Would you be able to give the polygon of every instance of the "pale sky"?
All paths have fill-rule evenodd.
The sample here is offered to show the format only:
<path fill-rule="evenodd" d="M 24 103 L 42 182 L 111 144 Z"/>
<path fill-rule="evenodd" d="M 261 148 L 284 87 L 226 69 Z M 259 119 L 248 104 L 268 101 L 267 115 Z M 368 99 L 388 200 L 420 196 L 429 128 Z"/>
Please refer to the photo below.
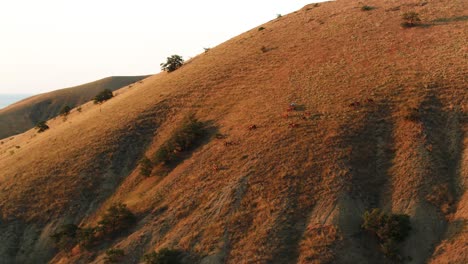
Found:
<path fill-rule="evenodd" d="M 275 18 L 277 14 L 288 14 L 312 2 L 322 2 L 318 0 L 242 0 L 238 1 L 190 0 L 61 0 L 0 0 L 0 93 L 39 93 L 82 84 L 109 76 L 124 75 L 142 75 L 160 72 L 159 64 L 172 54 L 178 54 L 187 59 L 203 52 L 203 47 L 213 47 L 252 28 Z"/>

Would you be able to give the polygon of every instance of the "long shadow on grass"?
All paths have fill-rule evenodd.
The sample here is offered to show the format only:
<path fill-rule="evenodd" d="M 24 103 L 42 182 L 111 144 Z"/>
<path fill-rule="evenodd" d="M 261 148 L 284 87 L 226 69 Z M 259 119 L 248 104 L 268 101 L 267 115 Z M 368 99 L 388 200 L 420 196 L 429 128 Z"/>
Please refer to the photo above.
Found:
<path fill-rule="evenodd" d="M 382 206 L 381 201 L 384 200 L 383 194 L 386 184 L 390 179 L 390 171 L 395 154 L 394 148 L 395 144 L 393 135 L 394 131 L 394 121 L 392 118 L 389 102 L 384 101 L 373 103 L 364 104 L 361 109 L 353 109 L 354 111 L 359 110 L 359 112 L 351 114 L 349 122 L 340 130 L 344 132 L 341 144 L 346 150 L 345 164 L 349 171 L 347 176 L 344 180 L 345 189 L 349 196 L 363 204 L 367 208 L 377 208 Z M 372 262 L 379 262 L 383 261 L 383 256 L 379 254 L 372 239 L 359 232 L 359 224 L 354 220 L 349 230 L 344 232 L 349 232 L 356 231 L 355 235 L 351 233 L 344 234 L 344 240 L 349 239 L 354 250 L 359 250 L 360 254 L 366 259 Z"/>
<path fill-rule="evenodd" d="M 455 108 L 451 109 L 444 108 L 443 104 L 437 91 L 443 88 L 436 84 L 429 90 L 420 106 L 418 112 L 418 121 L 422 123 L 425 137 L 425 143 L 428 154 L 428 174 L 424 179 L 422 194 L 428 194 L 422 197 L 438 209 L 434 213 L 439 215 L 440 221 L 429 224 L 434 235 L 433 237 L 434 241 L 423 241 L 422 244 L 427 248 L 432 248 L 429 252 L 422 250 L 421 251 L 426 253 L 425 260 L 430 258 L 436 245 L 442 237 L 449 227 L 445 221 L 443 215 L 448 215 L 452 213 L 456 210 L 456 205 L 463 191 L 458 189 L 459 184 L 462 177 L 460 176 L 463 157 L 463 145 L 464 133 L 463 128 L 466 118 L 460 109 Z M 424 212 L 416 211 L 414 219 L 424 219 L 428 212 Z"/>
<path fill-rule="evenodd" d="M 345 161 L 350 169 L 349 178 L 343 179 L 345 186 L 342 186 L 354 197 L 362 200 L 368 207 L 376 207 L 379 203 L 383 187 L 388 178 L 388 174 L 394 154 L 392 149 L 393 143 L 393 122 L 391 118 L 390 109 L 387 102 L 372 102 L 355 108 L 350 108 L 349 121 L 345 123 L 340 130 L 342 134 L 337 138 L 336 147 L 338 152 L 350 152 Z M 274 250 L 272 260 L 268 263 L 294 263 L 298 261 L 301 241 L 306 231 L 313 205 L 304 205 L 300 200 L 301 193 L 307 193 L 301 183 L 301 177 L 295 176 L 289 176 L 285 185 L 288 186 L 286 204 L 269 235 L 271 241 L 280 241 L 280 248 Z M 375 256 L 370 256 L 370 259 L 375 259 Z"/>
<path fill-rule="evenodd" d="M 349 186 L 351 195 L 355 198 L 361 199 L 364 204 L 372 208 L 378 207 L 381 199 L 381 195 L 383 188 L 389 177 L 389 171 L 395 156 L 393 148 L 394 144 L 393 134 L 394 126 L 389 106 L 387 102 L 381 102 L 377 105 L 371 105 L 369 110 L 365 114 L 358 126 L 353 129 L 348 129 L 356 126 L 352 125 L 357 122 L 354 119 L 341 130 L 346 132 L 343 137 L 343 143 L 349 147 L 349 156 L 348 165 L 350 169 L 350 181 Z"/>

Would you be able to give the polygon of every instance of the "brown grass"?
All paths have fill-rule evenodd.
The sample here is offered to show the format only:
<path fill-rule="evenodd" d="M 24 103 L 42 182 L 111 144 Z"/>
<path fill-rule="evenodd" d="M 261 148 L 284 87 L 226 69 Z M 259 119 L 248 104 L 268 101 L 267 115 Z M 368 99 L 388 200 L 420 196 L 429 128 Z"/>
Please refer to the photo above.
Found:
<path fill-rule="evenodd" d="M 41 234 L 40 242 L 46 250 L 48 230 L 69 219 L 82 224 L 93 224 L 110 204 L 116 201 L 125 202 L 140 220 L 129 235 L 108 243 L 132 253 L 125 259 L 133 263 L 148 251 L 165 247 L 180 248 L 197 261 L 205 258 L 220 259 L 227 263 L 299 263 L 318 262 L 349 263 L 352 259 L 367 263 L 379 263 L 383 258 L 372 243 L 359 235 L 362 212 L 373 207 L 409 214 L 414 228 L 401 250 L 405 257 L 411 256 L 415 263 L 452 261 L 463 263 L 464 229 L 452 228 L 467 220 L 467 133 L 466 46 L 466 22 L 462 21 L 405 29 L 400 28 L 401 12 L 417 11 L 425 23 L 442 17 L 459 17 L 464 15 L 462 1 L 437 0 L 421 6 L 419 1 L 371 1 L 364 3 L 377 8 L 369 12 L 361 12 L 359 1 L 339 1 L 310 6 L 262 25 L 269 30 L 260 31 L 256 27 L 192 59 L 175 72 L 155 75 L 126 90 L 102 105 L 85 104 L 81 114 L 72 111 L 65 123 L 61 120 L 49 120 L 51 129 L 39 135 L 31 130 L 0 145 L 0 230 L 11 228 L 19 221 L 26 223 L 15 231 L 30 242 L 39 236 L 29 235 L 26 227 L 34 223 Z M 144 155 L 151 156 L 190 111 L 227 138 L 209 138 L 165 176 L 158 175 L 148 178 L 139 176 L 137 161 Z M 438 207 L 425 199 L 433 187 L 446 184 L 453 196 L 451 215 L 448 219 Z M 418 108 L 419 120 L 408 120 L 404 110 L 408 106 Z M 333 227 L 315 232 L 310 231 L 310 226 Z M 29 249 L 30 257 L 39 256 L 39 249 Z M 294 102 L 302 107 L 288 112 L 289 105 Z M 86 256 L 78 255 L 66 260 L 73 263 Z M 49 251 L 42 259 L 50 259 L 56 253 Z M 276 48 L 263 53 L 261 46 Z M 441 203 L 447 202 L 448 196 L 440 196 Z M 254 124 L 258 129 L 247 129 Z M 16 252 L 22 259 L 28 257 Z"/>

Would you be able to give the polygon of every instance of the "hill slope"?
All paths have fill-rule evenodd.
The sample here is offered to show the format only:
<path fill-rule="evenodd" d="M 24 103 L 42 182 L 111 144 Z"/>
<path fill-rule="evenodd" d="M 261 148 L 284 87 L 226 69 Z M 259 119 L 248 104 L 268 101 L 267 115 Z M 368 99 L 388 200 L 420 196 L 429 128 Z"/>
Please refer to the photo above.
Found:
<path fill-rule="evenodd" d="M 81 113 L 72 112 L 66 123 L 58 119 L 49 121 L 51 129 L 38 135 L 34 129 L 4 141 L 0 148 L 0 253 L 5 263 L 103 263 L 108 248 L 124 249 L 123 263 L 138 263 L 144 254 L 167 247 L 182 250 L 187 263 L 391 263 L 383 254 L 375 238 L 360 229 L 364 211 L 378 207 L 388 212 L 409 214 L 412 228 L 407 239 L 397 246 L 400 262 L 423 263 L 467 263 L 468 173 L 468 111 L 466 27 L 465 1 L 439 0 L 427 2 L 397 1 L 367 1 L 374 9 L 362 12 L 360 1 L 339 1 L 307 6 L 292 14 L 276 19 L 240 35 L 192 59 L 175 72 L 155 75 L 101 105 L 85 104 Z M 55 251 L 50 235 L 62 225 L 72 223 L 84 227 L 94 226 L 114 202 L 124 202 L 137 218 L 137 222 L 120 235 L 98 241 L 89 251 L 78 246 L 67 252 Z M 141 176 L 138 162 L 144 155 L 153 158 L 189 113 L 194 113 L 208 128 L 206 135 L 192 151 L 183 153 L 183 160 L 164 170 L 155 168 L 151 177 Z M 420 27 L 404 28 L 400 27 L 402 13 L 417 11 L 423 20 Z"/>
<path fill-rule="evenodd" d="M 61 108 L 67 105 L 72 108 L 82 104 L 92 99 L 96 94 L 105 89 L 109 89 L 114 91 L 125 86 L 141 80 L 149 76 L 114 76 L 74 87 L 54 91 L 30 97 L 0 110 L 0 139 L 21 133 L 35 126 L 40 121 L 47 120 L 58 115 Z"/>

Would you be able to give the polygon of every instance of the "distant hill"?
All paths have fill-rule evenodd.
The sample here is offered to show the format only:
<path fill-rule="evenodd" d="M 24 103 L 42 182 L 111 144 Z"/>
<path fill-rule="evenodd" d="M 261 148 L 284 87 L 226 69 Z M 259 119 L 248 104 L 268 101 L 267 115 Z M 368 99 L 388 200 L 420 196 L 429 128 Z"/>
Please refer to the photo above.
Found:
<path fill-rule="evenodd" d="M 12 104 L 21 100 L 29 97 L 33 95 L 31 94 L 0 94 L 0 109 L 4 108 Z"/>
<path fill-rule="evenodd" d="M 119 248 L 118 263 L 141 264 L 146 253 L 155 260 L 145 263 L 178 263 L 157 260 L 153 252 L 168 248 L 181 253 L 180 264 L 375 264 L 419 264 L 468 263 L 468 116 L 467 14 L 466 0 L 339 0 L 306 6 L 298 11 L 273 19 L 196 56 L 175 71 L 156 74 L 129 88 L 120 89 L 116 97 L 100 105 L 85 103 L 81 112 L 72 111 L 65 122 L 60 118 L 49 120 L 50 129 L 41 134 L 33 129 L 0 142 L 0 263 L 102 264 Z M 404 25 L 403 14 L 421 18 L 415 27 Z M 127 217 L 129 213 L 111 206 L 116 203 L 124 203 L 135 217 Z M 204 132 L 198 122 L 184 123 L 191 114 L 204 124 Z M 385 214 L 365 214 L 379 207 Z M 362 228 L 365 215 L 375 218 Z"/>
<path fill-rule="evenodd" d="M 21 133 L 33 127 L 40 121 L 47 120 L 58 115 L 62 107 L 67 105 L 73 108 L 90 100 L 99 92 L 105 89 L 109 89 L 114 91 L 125 86 L 141 80 L 149 76 L 114 76 L 74 87 L 62 89 L 30 97 L 0 110 L 0 139 Z"/>

